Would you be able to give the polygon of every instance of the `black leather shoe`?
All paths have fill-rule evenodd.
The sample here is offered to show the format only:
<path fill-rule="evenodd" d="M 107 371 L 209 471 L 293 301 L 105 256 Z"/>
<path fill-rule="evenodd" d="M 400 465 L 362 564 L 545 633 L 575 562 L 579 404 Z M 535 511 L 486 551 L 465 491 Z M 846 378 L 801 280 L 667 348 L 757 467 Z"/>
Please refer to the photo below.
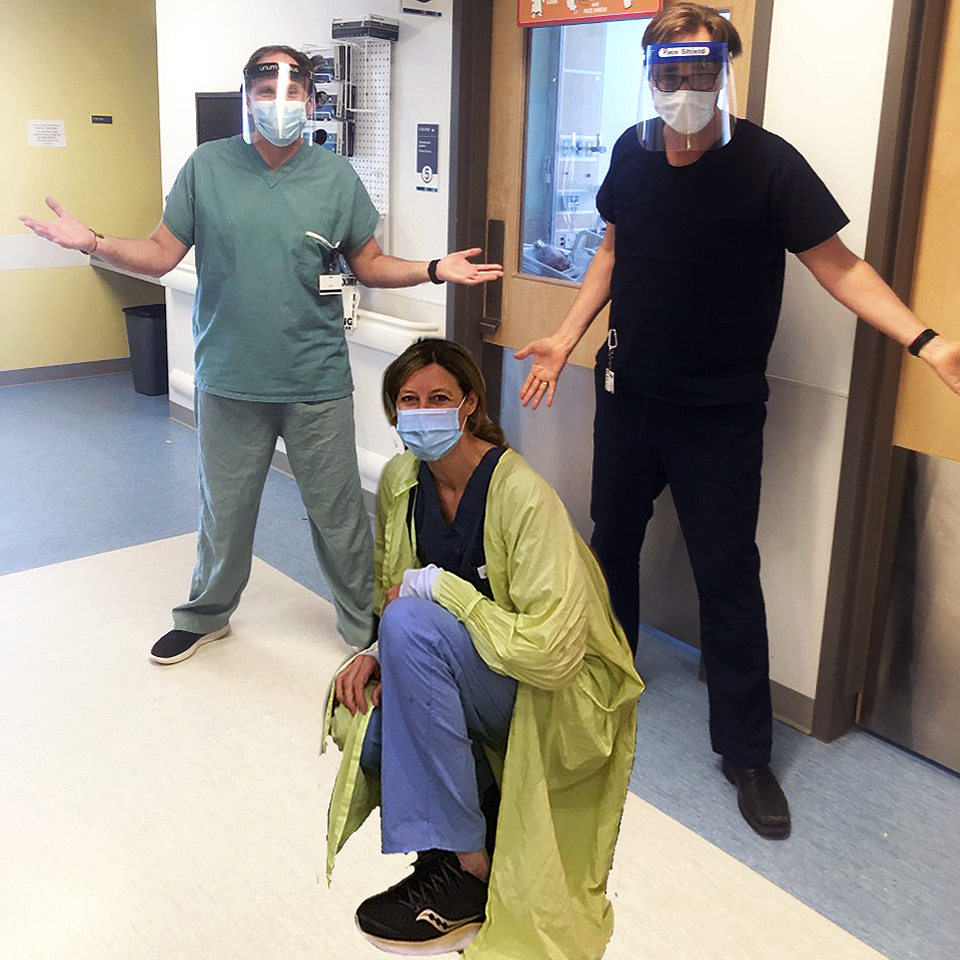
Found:
<path fill-rule="evenodd" d="M 737 766 L 724 758 L 722 762 L 722 771 L 728 781 L 737 786 L 739 810 L 749 825 L 759 834 L 767 838 L 776 839 L 786 838 L 790 834 L 791 822 L 787 800 L 780 786 L 768 765 L 753 768 Z"/>

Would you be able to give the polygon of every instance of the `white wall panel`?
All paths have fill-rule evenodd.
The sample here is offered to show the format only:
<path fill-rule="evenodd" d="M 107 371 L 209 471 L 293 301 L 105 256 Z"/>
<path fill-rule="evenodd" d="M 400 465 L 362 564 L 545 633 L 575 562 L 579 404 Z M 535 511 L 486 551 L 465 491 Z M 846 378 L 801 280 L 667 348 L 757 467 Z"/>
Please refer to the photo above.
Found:
<path fill-rule="evenodd" d="M 835 518 L 837 489 L 847 405 L 846 398 L 791 382 L 772 381 L 765 435 L 764 463 L 758 538 L 761 557 L 761 577 L 766 603 L 770 643 L 771 679 L 811 699 L 815 695 Z"/>
<path fill-rule="evenodd" d="M 771 641 L 771 678 L 808 697 L 815 695 L 832 545 L 855 324 L 854 317 L 830 298 L 794 257 L 789 256 L 780 326 L 770 357 L 771 394 L 765 438 L 765 457 L 759 538 Z M 852 221 L 840 236 L 855 253 L 863 254 L 872 193 L 893 0 L 849 0 L 830 6 L 828 18 L 811 9 L 808 0 L 775 0 L 763 126 L 789 140 L 812 164 Z"/>
<path fill-rule="evenodd" d="M 795 257 L 787 256 L 783 302 L 778 329 L 768 361 L 768 376 L 802 384 L 846 397 L 848 393 L 853 353 L 855 319 L 851 312 L 831 298 L 820 286 L 811 273 Z"/>
<path fill-rule="evenodd" d="M 803 154 L 830 189 L 852 222 L 840 236 L 854 252 L 863 255 L 871 199 L 893 0 L 848 0 L 830 5 L 828 17 L 813 9 L 808 0 L 775 0 L 764 116 L 765 128 L 784 137 Z M 851 314 L 834 304 L 812 280 L 798 278 L 803 269 L 791 256 L 780 329 L 769 363 L 770 375 L 847 393 L 855 323 Z"/>

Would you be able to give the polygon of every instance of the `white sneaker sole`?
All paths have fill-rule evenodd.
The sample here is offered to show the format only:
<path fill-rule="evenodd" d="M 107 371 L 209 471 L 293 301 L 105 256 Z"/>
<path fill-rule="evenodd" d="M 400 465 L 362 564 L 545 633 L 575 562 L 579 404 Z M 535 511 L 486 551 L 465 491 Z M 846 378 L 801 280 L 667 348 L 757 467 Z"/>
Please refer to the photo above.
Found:
<path fill-rule="evenodd" d="M 375 946 L 386 952 L 407 956 L 429 956 L 462 951 L 474 940 L 481 927 L 479 922 L 467 924 L 439 937 L 426 941 L 397 941 L 380 938 L 367 933 L 360 927 L 359 920 L 355 917 L 358 929 L 365 938 Z"/>
<path fill-rule="evenodd" d="M 224 637 L 228 635 L 230 631 L 229 623 L 223 627 L 202 636 L 192 645 L 188 648 L 175 656 L 166 658 L 162 658 L 155 656 L 151 653 L 149 658 L 154 662 L 160 664 L 171 664 L 180 662 L 192 656 L 200 646 L 213 641 Z"/>

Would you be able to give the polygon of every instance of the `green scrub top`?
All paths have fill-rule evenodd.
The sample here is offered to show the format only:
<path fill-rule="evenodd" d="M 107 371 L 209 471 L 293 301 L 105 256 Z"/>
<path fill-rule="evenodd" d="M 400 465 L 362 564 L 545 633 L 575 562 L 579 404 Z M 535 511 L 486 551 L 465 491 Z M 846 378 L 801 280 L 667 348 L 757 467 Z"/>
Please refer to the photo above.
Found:
<path fill-rule="evenodd" d="M 195 246 L 198 283 L 194 306 L 195 382 L 198 389 L 228 398 L 280 402 L 306 402 L 338 399 L 353 392 L 344 328 L 340 295 L 318 293 L 319 274 L 330 272 L 332 256 L 327 246 L 307 234 L 318 234 L 347 254 L 370 240 L 380 218 L 350 163 L 318 147 L 302 147 L 279 170 L 271 170 L 256 150 L 239 136 L 201 144 L 186 162 L 167 197 L 163 221 L 182 243 Z"/>

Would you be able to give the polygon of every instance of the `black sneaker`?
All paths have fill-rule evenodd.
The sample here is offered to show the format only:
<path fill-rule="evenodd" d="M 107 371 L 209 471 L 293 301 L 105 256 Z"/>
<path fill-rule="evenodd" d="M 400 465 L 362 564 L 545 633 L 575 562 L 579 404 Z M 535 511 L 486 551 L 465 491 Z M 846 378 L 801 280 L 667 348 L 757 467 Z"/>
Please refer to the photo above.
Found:
<path fill-rule="evenodd" d="M 229 633 L 229 623 L 222 627 L 208 633 L 202 634 L 181 630 L 171 630 L 160 638 L 154 645 L 150 653 L 150 659 L 156 663 L 165 664 L 172 664 L 189 658 L 201 645 L 225 636 Z"/>
<path fill-rule="evenodd" d="M 357 910 L 356 921 L 361 933 L 376 946 L 388 952 L 411 956 L 432 955 L 464 950 L 475 937 L 484 920 L 488 884 L 462 869 L 455 852 L 431 850 L 418 855 L 412 875 L 385 891 L 364 901 Z"/>

